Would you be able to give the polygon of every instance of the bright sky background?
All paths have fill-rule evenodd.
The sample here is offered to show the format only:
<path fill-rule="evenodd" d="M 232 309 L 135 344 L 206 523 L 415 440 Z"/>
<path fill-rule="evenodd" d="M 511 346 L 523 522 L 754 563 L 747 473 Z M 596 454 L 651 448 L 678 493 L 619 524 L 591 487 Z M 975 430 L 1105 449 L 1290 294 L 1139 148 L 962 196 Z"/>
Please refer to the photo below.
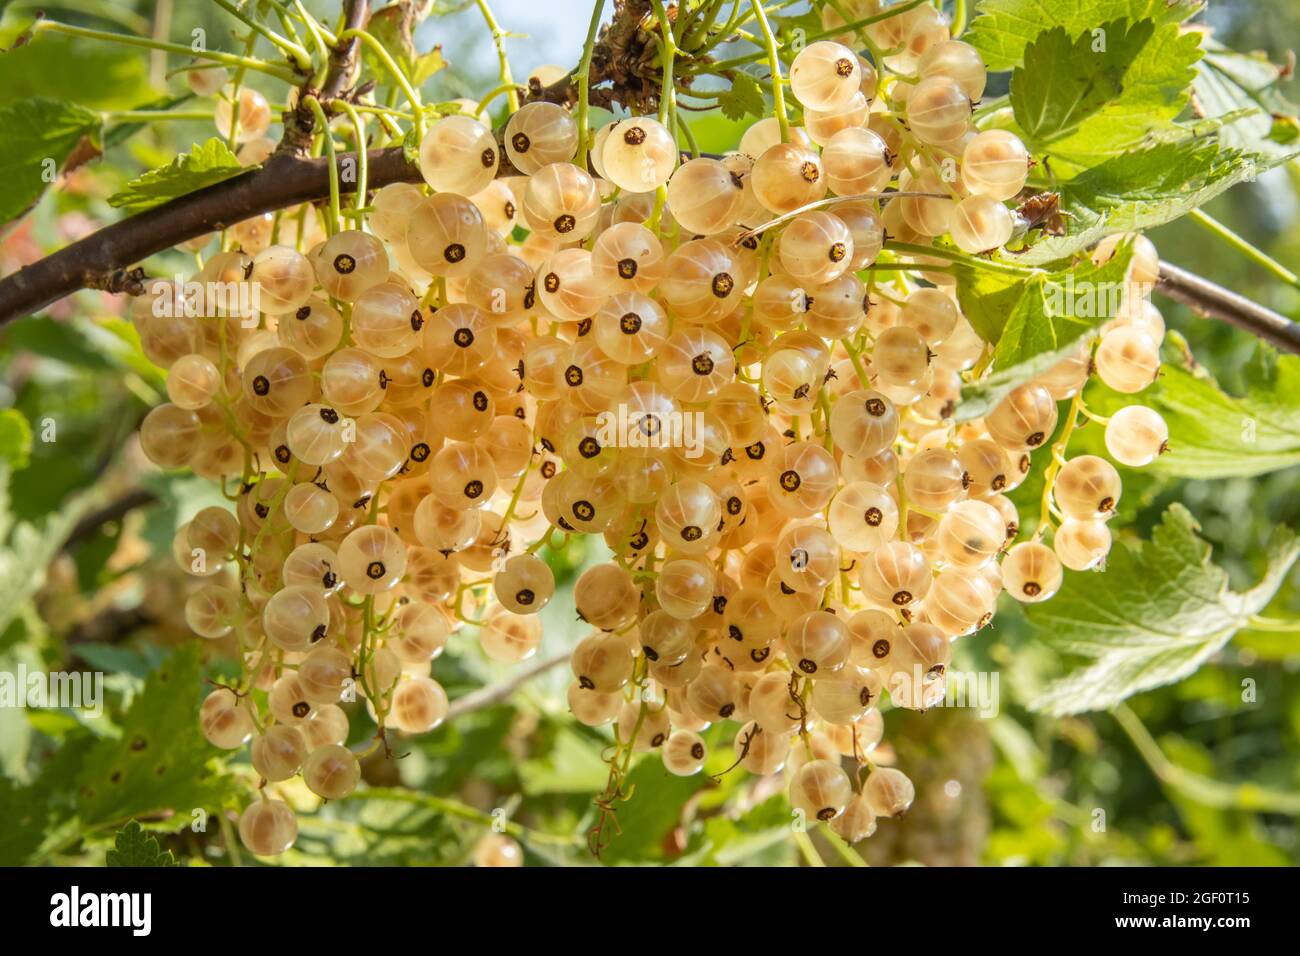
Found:
<path fill-rule="evenodd" d="M 592 10 L 592 0 L 491 0 L 491 8 L 503 31 L 529 35 L 524 39 L 513 38 L 505 41 L 515 79 L 523 81 L 536 66 L 550 63 L 572 68 L 579 61 Z M 495 78 L 497 71 L 496 53 L 477 4 L 471 3 L 468 8 L 457 13 L 431 18 L 422 26 L 417 37 L 417 46 L 423 50 L 436 43 L 443 43 L 444 57 L 470 79 Z M 608 19 L 612 11 L 613 0 L 606 0 L 602 19 Z"/>

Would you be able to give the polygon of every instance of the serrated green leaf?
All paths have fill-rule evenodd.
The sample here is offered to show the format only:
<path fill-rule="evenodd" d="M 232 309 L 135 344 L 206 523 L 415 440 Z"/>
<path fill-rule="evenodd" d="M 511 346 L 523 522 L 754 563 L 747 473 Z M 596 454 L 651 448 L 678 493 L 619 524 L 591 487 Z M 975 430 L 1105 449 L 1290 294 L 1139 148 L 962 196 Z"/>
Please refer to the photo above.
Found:
<path fill-rule="evenodd" d="M 1280 354 L 1264 344 L 1245 372 L 1246 392 L 1239 397 L 1225 393 L 1205 369 L 1179 356 L 1165 362 L 1156 383 L 1136 397 L 1102 393 L 1094 403 L 1101 414 L 1108 414 L 1136 401 L 1160 412 L 1170 429 L 1169 450 L 1147 466 L 1152 472 L 1167 476 L 1206 479 L 1255 476 L 1300 464 L 1300 356 Z"/>
<path fill-rule="evenodd" d="M 137 821 L 133 820 L 115 834 L 115 847 L 106 852 L 106 866 L 111 867 L 134 867 L 139 868 L 180 867 L 171 850 L 163 851 L 156 837 L 144 831 Z"/>
<path fill-rule="evenodd" d="M 198 647 L 192 643 L 174 652 L 147 680 L 122 721 L 121 737 L 97 741 L 83 760 L 76 781 L 77 812 L 85 826 L 92 827 L 119 820 L 172 812 L 186 820 L 196 808 L 211 814 L 217 812 L 233 787 L 232 778 L 209 767 L 214 750 L 199 730 L 197 712 L 203 679 Z"/>
<path fill-rule="evenodd" d="M 29 464 L 32 445 L 32 433 L 30 425 L 23 413 L 15 409 L 4 409 L 0 414 L 0 460 L 6 463 L 11 472 L 24 468 Z"/>
<path fill-rule="evenodd" d="M 332 802 L 316 814 L 301 817 L 298 841 L 281 862 L 291 864 L 381 866 L 405 866 L 452 865 L 464 861 L 465 849 L 448 815 L 437 807 L 420 805 L 409 800 L 388 798 L 387 793 L 394 793 L 398 798 L 411 796 L 408 790 L 390 791 L 369 789 L 359 791 L 348 799 Z"/>
<path fill-rule="evenodd" d="M 1284 136 L 1288 126 L 1300 112 L 1300 106 L 1290 101 L 1279 88 L 1284 69 L 1272 63 L 1262 54 L 1245 54 L 1232 51 L 1208 37 L 1205 41 L 1206 54 L 1197 66 L 1193 89 L 1198 107 L 1210 116 L 1247 112 L 1231 123 L 1220 134 L 1220 142 L 1231 148 L 1269 153 L 1289 153 L 1283 146 L 1292 141 Z"/>
<path fill-rule="evenodd" d="M 202 145 L 194 145 L 189 154 L 180 154 L 167 166 L 148 171 L 132 181 L 120 192 L 109 198 L 109 204 L 132 213 L 141 212 L 182 196 L 237 176 L 250 168 L 241 165 L 235 155 L 222 140 L 214 137 Z"/>
<path fill-rule="evenodd" d="M 1199 667 L 1268 604 L 1300 553 L 1300 544 L 1290 529 L 1280 529 L 1270 547 L 1266 573 L 1257 585 L 1244 593 L 1229 590 L 1227 573 L 1210 562 L 1210 546 L 1197 535 L 1196 521 L 1184 507 L 1175 503 L 1165 514 L 1149 540 L 1132 547 L 1119 541 L 1112 550 L 1104 573 L 1067 573 L 1064 584 L 1051 601 L 1028 607 L 1025 614 L 1041 640 L 1059 651 L 1089 660 L 1049 686 L 1029 707 L 1058 716 L 1108 708 L 1137 693 L 1181 680 Z"/>
<path fill-rule="evenodd" d="M 1008 289 L 1008 297 L 1013 287 L 1019 293 L 1012 305 L 998 303 L 1007 309 L 1004 326 L 992 330 L 995 349 L 990 374 L 973 384 L 965 386 L 955 415 L 961 422 L 987 414 L 1000 399 L 1017 386 L 1045 372 L 1071 352 L 1083 338 L 1114 317 L 1123 300 L 1124 281 L 1132 254 L 1131 244 L 1122 244 L 1110 261 L 1099 267 L 1086 260 L 1065 271 L 1036 275 Z M 964 280 L 971 269 L 958 271 L 959 285 Z M 987 327 L 991 324 L 986 318 L 980 324 Z M 986 331 L 976 327 L 982 336 Z M 967 293 L 963 305 L 971 296 Z"/>
<path fill-rule="evenodd" d="M 1145 230 L 1175 220 L 1240 182 L 1251 180 L 1289 157 L 1224 149 L 1214 136 L 1177 142 L 1166 142 L 1144 150 L 1125 153 L 1081 173 L 1060 188 L 1061 209 L 1070 215 L 1068 235 L 1043 237 L 1020 256 L 1018 261 L 1032 265 L 1055 261 L 1090 246 L 1109 234 Z"/>
<path fill-rule="evenodd" d="M 761 117 L 765 114 L 765 102 L 762 89 L 753 77 L 743 72 L 737 72 L 729 88 L 719 99 L 718 103 L 724 116 L 732 120 L 740 120 L 748 116 Z"/>
<path fill-rule="evenodd" d="M 978 5 L 978 14 L 971 23 L 971 30 L 962 38 L 978 50 L 991 71 L 1009 70 L 1023 63 L 1026 49 L 1045 28 L 1061 26 L 1071 37 L 1091 30 L 1106 22 L 1120 19 L 1153 21 L 1157 24 L 1179 23 L 1196 13 L 1202 5 L 1194 0 L 985 0 Z"/>
<path fill-rule="evenodd" d="M 1115 20 L 1073 37 L 1060 26 L 1041 33 L 1025 51 L 1025 63 L 1014 72 L 1009 93 L 1015 118 L 1033 152 L 1048 153 L 1085 167 L 1122 153 L 1170 124 L 1186 104 L 1200 50 L 1198 33 L 1183 33 L 1175 23 L 1157 27 L 1152 21 Z"/>
<path fill-rule="evenodd" d="M 0 182 L 5 183 L 0 195 L 0 224 L 11 222 L 25 214 L 40 198 L 46 189 L 72 159 L 75 166 L 99 153 L 98 140 L 101 126 L 99 114 L 73 103 L 43 98 L 32 98 L 0 107 Z"/>

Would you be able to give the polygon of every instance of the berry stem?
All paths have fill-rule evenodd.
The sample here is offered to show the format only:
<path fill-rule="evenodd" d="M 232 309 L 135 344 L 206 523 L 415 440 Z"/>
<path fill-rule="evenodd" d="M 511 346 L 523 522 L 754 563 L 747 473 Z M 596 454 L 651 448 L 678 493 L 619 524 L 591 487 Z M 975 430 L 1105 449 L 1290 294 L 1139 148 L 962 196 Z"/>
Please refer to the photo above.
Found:
<path fill-rule="evenodd" d="M 366 135 L 364 123 L 357 109 L 350 102 L 340 99 L 339 104 L 352 121 L 356 143 L 357 171 L 357 187 L 354 197 L 355 208 L 358 213 L 365 208 L 366 204 L 368 177 L 368 159 L 366 147 Z"/>
<path fill-rule="evenodd" d="M 323 26 L 304 7 L 301 0 L 294 0 L 295 8 L 311 36 L 312 42 L 319 55 L 321 63 L 313 78 L 313 86 L 318 88 L 323 84 L 329 61 L 331 37 L 327 41 Z"/>
<path fill-rule="evenodd" d="M 49 20 L 39 20 L 32 27 L 32 33 L 47 32 L 162 51 L 182 56 L 209 60 L 233 68 L 242 68 L 272 76 L 289 83 L 294 83 L 298 77 L 288 68 L 267 62 L 255 57 L 238 55 L 220 51 L 193 50 L 190 46 L 125 34 L 80 27 Z"/>
<path fill-rule="evenodd" d="M 862 388 L 871 388 L 870 380 L 862 361 L 861 350 L 854 346 L 847 337 L 840 340 L 842 345 L 849 357 Z"/>
<path fill-rule="evenodd" d="M 802 829 L 794 829 L 792 832 L 797 846 L 809 867 L 819 868 L 827 865 L 817 852 L 815 847 L 806 831 Z"/>
<path fill-rule="evenodd" d="M 760 0 L 751 0 L 751 4 L 765 41 L 767 58 L 771 74 L 774 112 L 778 121 L 781 133 L 781 141 L 787 144 L 790 140 L 790 126 L 785 103 L 782 83 L 781 64 L 776 40 Z"/>
<path fill-rule="evenodd" d="M 1082 389 L 1073 398 L 1062 430 L 1058 439 L 1051 447 L 1050 454 L 1051 458 L 1044 473 L 1044 486 L 1041 500 L 1039 521 L 1034 534 L 1035 540 L 1040 540 L 1050 526 L 1050 517 L 1054 511 L 1052 494 L 1056 477 L 1065 462 L 1064 454 L 1077 423 L 1079 414 L 1083 407 Z"/>
<path fill-rule="evenodd" d="M 331 237 L 339 231 L 341 214 L 338 167 L 333 137 L 329 122 L 321 105 L 315 96 L 305 98 L 305 101 L 314 114 L 322 132 L 324 146 L 329 162 L 329 206 L 330 214 L 326 221 L 327 232 Z"/>
<path fill-rule="evenodd" d="M 354 28 L 343 31 L 337 36 L 336 45 L 344 43 L 351 39 L 359 39 L 381 61 L 409 102 L 414 115 L 415 136 L 422 140 L 424 129 L 424 115 L 420 95 L 383 45 L 371 34 L 364 29 Z"/>
<path fill-rule="evenodd" d="M 853 847 L 827 826 L 821 832 L 823 836 L 839 856 L 851 867 L 861 868 L 870 866 L 854 847 Z"/>
<path fill-rule="evenodd" d="M 271 30 L 255 18 L 248 15 L 229 0 L 214 0 L 218 5 L 252 30 L 265 38 L 296 62 L 299 69 L 305 73 L 310 72 L 312 65 L 312 58 L 306 49 Z"/>
<path fill-rule="evenodd" d="M 939 258 L 971 267 L 1004 274 L 1028 277 L 1040 274 L 1041 270 L 997 262 L 938 247 L 925 246 L 888 239 L 884 242 L 887 248 L 917 256 Z M 913 264 L 913 269 L 924 270 L 924 266 Z"/>
<path fill-rule="evenodd" d="M 676 116 L 676 96 L 674 78 L 675 56 L 677 49 L 666 10 L 661 0 L 652 0 L 653 9 L 660 28 L 659 34 L 655 37 L 660 53 L 661 81 L 658 115 L 659 121 L 667 126 L 671 133 Z"/>
<path fill-rule="evenodd" d="M 967 0 L 954 0 L 953 20 L 950 29 L 950 35 L 953 40 L 958 39 L 964 31 L 967 23 Z"/>
<path fill-rule="evenodd" d="M 908 0 L 908 2 L 891 7 L 883 12 L 872 16 L 850 22 L 842 26 L 808 35 L 805 39 L 805 44 L 834 37 L 849 31 L 856 31 L 864 27 L 895 17 L 924 4 L 928 4 L 931 0 Z M 702 64 L 695 72 L 716 72 L 750 64 L 763 59 L 768 55 L 761 51 L 713 63 Z"/>
<path fill-rule="evenodd" d="M 504 41 L 507 35 L 500 27 L 489 5 L 486 0 L 475 0 L 491 33 L 499 64 L 499 74 L 502 87 L 506 87 L 509 112 L 512 114 L 519 109 L 519 99 L 504 45 Z"/>
<path fill-rule="evenodd" d="M 603 10 L 603 0 L 595 0 L 579 66 L 572 79 L 578 83 L 578 114 L 576 118 L 579 130 L 579 144 L 574 162 L 581 169 L 587 169 L 587 158 L 591 140 L 589 125 L 590 101 L 590 71 L 597 31 Z"/>

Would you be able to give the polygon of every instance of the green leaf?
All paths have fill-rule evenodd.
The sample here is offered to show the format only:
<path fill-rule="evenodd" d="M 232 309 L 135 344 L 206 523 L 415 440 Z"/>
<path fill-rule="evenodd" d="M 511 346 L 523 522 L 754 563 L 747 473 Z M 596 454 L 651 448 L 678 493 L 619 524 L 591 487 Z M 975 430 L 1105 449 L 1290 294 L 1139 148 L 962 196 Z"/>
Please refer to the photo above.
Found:
<path fill-rule="evenodd" d="M 103 353 L 88 342 L 82 331 L 71 322 L 58 320 L 45 316 L 34 316 L 13 324 L 0 335 L 0 342 L 6 349 L 29 352 L 50 359 L 97 372 L 113 370 L 116 366 Z"/>
<path fill-rule="evenodd" d="M 737 71 L 730 87 L 719 99 L 718 103 L 724 116 L 732 120 L 741 120 L 748 116 L 761 117 L 765 114 L 765 102 L 762 89 L 754 78 L 746 73 Z"/>
<path fill-rule="evenodd" d="M 627 788 L 633 791 L 630 799 L 615 805 L 618 827 L 617 834 L 601 855 L 605 863 L 663 860 L 663 841 L 679 823 L 683 806 L 693 794 L 711 785 L 709 778 L 701 774 L 682 778 L 670 774 L 659 759 L 649 758 L 640 761 L 628 776 Z"/>
<path fill-rule="evenodd" d="M 427 52 L 416 57 L 413 64 L 411 77 L 412 81 L 417 87 L 421 85 L 434 75 L 447 67 L 448 63 L 443 55 L 441 45 L 437 45 Z"/>
<path fill-rule="evenodd" d="M 964 386 L 956 417 L 963 421 L 986 415 L 1010 390 L 1050 369 L 1078 345 L 1079 341 L 1113 318 L 1120 307 L 1125 290 L 1124 281 L 1132 254 L 1131 244 L 1122 244 L 1110 261 L 1099 267 L 1086 260 L 1065 271 L 1036 275 L 1018 284 L 1019 295 L 1012 306 L 1009 298 L 998 305 L 1007 310 L 1004 326 L 994 331 L 987 316 L 979 323 L 995 333 L 992 372 L 976 383 Z M 970 270 L 964 269 L 958 272 L 959 284 Z M 986 331 L 976 326 L 982 336 Z"/>
<path fill-rule="evenodd" d="M 1211 38 L 1205 38 L 1206 55 L 1197 66 L 1193 89 L 1198 107 L 1209 116 L 1225 115 L 1247 110 L 1248 114 L 1233 121 L 1220 135 L 1220 142 L 1229 147 L 1271 153 L 1289 153 L 1281 147 L 1292 141 L 1289 137 L 1300 108 L 1280 92 L 1279 85 L 1283 77 L 1283 68 L 1272 63 L 1261 53 L 1248 54 L 1231 51 Z"/>
<path fill-rule="evenodd" d="M 1109 414 L 1137 400 L 1161 413 L 1170 429 L 1169 450 L 1147 466 L 1150 471 L 1167 476 L 1206 479 L 1256 476 L 1300 464 L 1300 356 L 1280 354 L 1263 344 L 1245 371 L 1246 391 L 1241 397 L 1225 393 L 1208 372 L 1183 354 L 1165 362 L 1156 383 L 1136 397 L 1102 393 L 1095 405 L 1102 414 Z"/>
<path fill-rule="evenodd" d="M 188 154 L 180 154 L 167 166 L 148 171 L 132 181 L 120 192 L 109 198 L 109 204 L 132 213 L 139 212 L 239 175 L 250 167 L 243 167 L 224 142 L 217 138 L 210 138 L 203 146 L 195 145 Z"/>
<path fill-rule="evenodd" d="M 0 818 L 6 822 L 0 829 L 0 866 L 10 867 L 24 865 L 42 842 L 46 820 L 46 809 L 36 797 L 34 787 L 24 787 L 0 775 Z"/>
<path fill-rule="evenodd" d="M 1175 504 L 1166 512 L 1149 541 L 1133 546 L 1117 541 L 1103 573 L 1069 573 L 1053 600 L 1026 608 L 1027 617 L 1040 639 L 1057 650 L 1089 660 L 1049 686 L 1029 707 L 1058 716 L 1108 708 L 1137 693 L 1180 680 L 1195 671 L 1268 604 L 1300 553 L 1300 545 L 1291 529 L 1280 528 L 1270 548 L 1266 573 L 1256 586 L 1245 592 L 1230 591 L 1227 572 L 1210 563 L 1210 546 L 1198 536 L 1195 520 L 1183 506 Z"/>
<path fill-rule="evenodd" d="M 953 270 L 957 281 L 959 302 L 963 313 L 976 331 L 985 341 L 996 344 L 1013 309 L 1025 292 L 1027 281 L 1015 275 L 954 263 Z"/>
<path fill-rule="evenodd" d="M 74 495 L 59 511 L 44 516 L 39 523 L 14 522 L 9 498 L 10 474 L 8 464 L 0 460 L 0 633 L 4 632 L 26 603 L 44 583 L 48 565 L 58 553 L 72 528 L 92 503 L 92 494 Z"/>
<path fill-rule="evenodd" d="M 978 5 L 979 12 L 964 39 L 978 50 L 991 71 L 1009 70 L 1023 63 L 1026 49 L 1048 25 L 1062 27 L 1071 36 L 1090 31 L 1101 24 L 1118 19 L 1154 21 L 1157 25 L 1179 23 L 1196 13 L 1202 5 L 1194 0 L 985 0 Z"/>
<path fill-rule="evenodd" d="M 1196 63 L 1200 56 L 1199 33 L 1183 33 L 1173 22 L 1157 28 L 1152 22 L 1116 20 L 1073 37 L 1061 26 L 1041 33 L 1026 50 L 1024 65 L 1014 71 L 1009 95 L 1017 123 L 1034 153 L 1046 152 L 1081 166 L 1093 165 L 1143 142 L 1149 135 L 1168 126 L 1185 106 Z M 1098 35 L 1105 40 L 1100 50 Z"/>
<path fill-rule="evenodd" d="M 32 98 L 0 107 L 0 182 L 5 183 L 0 195 L 0 224 L 11 222 L 25 214 L 39 199 L 61 169 L 77 166 L 99 152 L 100 118 L 98 114 L 76 104 L 43 98 Z"/>
<path fill-rule="evenodd" d="M 20 470 L 29 464 L 32 445 L 32 433 L 30 425 L 23 413 L 15 409 L 6 409 L 0 412 L 0 459 L 6 463 L 10 471 Z"/>
<path fill-rule="evenodd" d="M 173 811 L 179 820 L 188 822 L 194 809 L 202 809 L 210 815 L 217 812 L 234 787 L 232 778 L 209 767 L 214 750 L 201 733 L 196 715 L 203 684 L 198 645 L 191 643 L 178 650 L 150 676 L 121 722 L 122 732 L 119 738 L 97 741 L 83 760 L 76 782 L 78 813 L 85 826 L 92 827 L 118 820 L 148 816 Z"/>
<path fill-rule="evenodd" d="M 0 106 L 36 96 L 79 104 L 92 109 L 107 110 L 133 108 L 158 96 L 148 79 L 149 57 L 140 53 L 104 43 L 46 33 L 40 33 L 29 42 L 0 53 Z"/>
<path fill-rule="evenodd" d="M 111 867 L 180 867 L 171 850 L 163 851 L 156 837 L 144 831 L 137 821 L 133 820 L 115 834 L 115 848 L 106 852 L 106 866 Z"/>
<path fill-rule="evenodd" d="M 1070 215 L 1068 235 L 1042 238 L 1019 257 L 1019 261 L 1032 265 L 1057 260 L 1096 243 L 1107 234 L 1144 230 L 1175 220 L 1240 182 L 1250 180 L 1290 157 L 1225 149 L 1214 136 L 1177 142 L 1166 142 L 1144 150 L 1125 153 L 1081 173 L 1060 188 L 1061 209 Z"/>

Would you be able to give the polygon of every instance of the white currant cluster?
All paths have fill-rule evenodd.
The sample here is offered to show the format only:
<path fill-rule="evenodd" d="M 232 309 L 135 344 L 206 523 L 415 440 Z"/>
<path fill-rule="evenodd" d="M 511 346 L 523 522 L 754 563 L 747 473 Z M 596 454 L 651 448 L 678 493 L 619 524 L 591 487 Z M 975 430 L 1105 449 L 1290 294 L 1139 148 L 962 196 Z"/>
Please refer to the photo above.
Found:
<path fill-rule="evenodd" d="M 989 255 L 1026 233 L 1013 207 L 1031 167 L 1016 136 L 971 125 L 986 71 L 974 48 L 950 38 L 942 16 L 926 4 L 867 28 L 878 47 L 899 50 L 876 69 L 842 38 L 809 44 L 793 61 L 788 85 L 803 108 L 802 128 L 769 117 L 751 125 L 733 154 L 681 162 L 675 137 L 654 117 L 619 119 L 593 133 L 587 164 L 574 162 L 586 134 L 565 107 L 532 102 L 510 115 L 501 139 L 470 114 L 438 118 L 419 144 L 424 185 L 392 184 L 376 192 L 363 224 L 326 235 L 308 207 L 235 225 L 193 280 L 257 285 L 260 308 L 186 314 L 183 283 L 158 283 L 132 312 L 146 355 L 168 370 L 169 400 L 146 417 L 140 441 L 153 462 L 220 480 L 234 507 L 204 509 L 176 535 L 176 560 L 208 581 L 189 597 L 185 617 L 200 638 L 237 640 L 247 680 L 209 694 L 200 716 L 206 737 L 221 748 L 251 747 L 252 766 L 267 783 L 297 775 L 322 798 L 346 797 L 360 778 L 343 704 L 355 693 L 382 728 L 418 734 L 440 725 L 449 702 L 429 670 L 452 632 L 472 622 L 488 658 L 517 663 L 534 653 L 556 580 L 537 550 L 558 532 L 602 536 L 613 558 L 586 571 L 573 588 L 577 613 L 592 630 L 573 647 L 569 708 L 584 725 L 613 725 L 620 752 L 657 750 L 673 774 L 699 773 L 708 757 L 702 731 L 715 722 L 732 728 L 736 763 L 758 775 L 787 770 L 793 806 L 854 842 L 913 801 L 907 775 L 870 759 L 882 737 L 881 694 L 898 707 L 924 709 L 942 701 L 954 641 L 987 625 L 1002 590 L 1026 603 L 1050 599 L 1067 569 L 1091 568 L 1106 556 L 1121 478 L 1106 459 L 1053 452 L 1038 535 L 1015 544 L 1020 517 L 1008 497 L 1057 428 L 1059 402 L 1076 398 L 1093 372 L 1119 392 L 1138 392 L 1156 378 L 1164 322 L 1147 297 L 1157 274 L 1154 247 L 1138 236 L 1121 316 L 1040 379 L 1019 386 L 983 419 L 956 425 L 952 413 L 987 348 L 961 313 L 942 256 L 909 255 L 902 266 L 885 241 Z M 1164 450 L 1168 431 L 1154 410 L 1133 405 L 1106 423 L 1106 447 L 1119 463 L 1142 466 Z M 239 832 L 255 854 L 281 853 L 297 836 L 293 810 L 265 794 L 242 815 Z M 654 442 L 669 422 L 689 414 L 700 424 L 690 449 Z M 257 144 L 266 103 L 244 92 L 239 117 L 247 144 Z M 602 416 L 618 409 L 643 441 L 611 441 Z M 1117 236 L 1095 249 L 1098 263 L 1114 254 Z M 875 12 L 872 0 L 847 5 L 856 17 Z M 800 212 L 830 195 L 855 198 Z"/>

